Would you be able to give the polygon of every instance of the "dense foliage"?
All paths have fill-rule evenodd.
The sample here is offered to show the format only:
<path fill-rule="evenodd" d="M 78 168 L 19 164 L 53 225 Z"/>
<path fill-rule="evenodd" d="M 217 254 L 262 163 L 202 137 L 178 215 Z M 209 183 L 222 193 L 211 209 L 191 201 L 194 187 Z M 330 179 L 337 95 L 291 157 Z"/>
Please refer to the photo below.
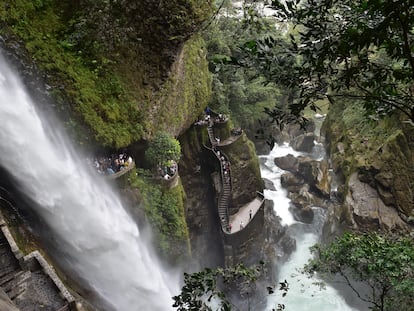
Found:
<path fill-rule="evenodd" d="M 273 37 L 251 41 L 245 45 L 245 55 L 234 59 L 239 65 L 258 68 L 269 80 L 297 91 L 290 103 L 291 112 L 298 117 L 306 106 L 316 110 L 315 100 L 327 97 L 333 100 L 344 97 L 363 100 L 362 103 L 368 115 L 376 118 L 396 112 L 402 115 L 404 120 L 414 122 L 414 108 L 413 89 L 414 67 L 413 44 L 414 8 L 410 0 L 390 1 L 372 1 L 368 0 L 354 1 L 309 0 L 303 1 L 291 0 L 289 1 L 271 1 L 271 7 L 276 9 L 275 14 L 279 19 L 293 26 L 296 31 L 290 33 L 289 45 Z M 276 108 L 275 115 L 279 114 Z"/>
<path fill-rule="evenodd" d="M 224 66 L 231 54 L 237 55 L 239 52 L 239 46 L 245 41 L 261 38 L 268 33 L 277 34 L 272 24 L 264 19 L 258 18 L 253 7 L 249 7 L 249 12 L 245 14 L 241 17 L 239 12 L 233 7 L 231 3 L 219 1 L 222 6 L 219 13 L 204 32 L 204 37 L 207 43 L 208 54 L 207 56 L 210 63 L 210 69 L 213 75 L 213 94 L 210 105 L 213 109 L 227 114 L 231 112 L 232 120 L 236 126 L 240 126 L 246 129 L 251 129 L 257 127 L 257 120 L 266 117 L 263 112 L 265 108 L 269 108 L 274 106 L 275 102 L 280 100 L 282 92 L 278 87 L 273 84 L 266 84 L 264 79 L 253 70 L 241 70 L 236 66 Z"/>
<path fill-rule="evenodd" d="M 346 233 L 328 245 L 315 245 L 311 250 L 316 254 L 316 258 L 310 261 L 305 270 L 309 273 L 317 272 L 325 276 L 339 275 L 355 292 L 358 297 L 372 305 L 371 310 L 397 310 L 406 311 L 411 310 L 414 302 L 414 239 L 409 236 L 395 236 L 387 234 L 371 233 L 358 234 L 354 233 Z M 364 282 L 368 289 L 366 295 L 356 289 L 356 281 Z"/>
<path fill-rule="evenodd" d="M 169 161 L 174 160 L 172 161 L 178 162 L 181 156 L 181 149 L 179 141 L 167 133 L 163 132 L 158 132 L 155 136 L 153 140 L 151 140 L 145 154 L 146 161 L 153 167 L 160 167 L 169 166 Z"/>
<path fill-rule="evenodd" d="M 185 195 L 183 187 L 179 184 L 171 189 L 167 187 L 162 186 L 158 181 L 153 179 L 152 174 L 144 170 L 139 170 L 137 175 L 131 176 L 130 183 L 132 189 L 139 189 L 143 199 L 143 208 L 150 224 L 155 235 L 155 244 L 159 253 L 163 258 L 167 258 L 170 263 L 178 264 L 183 262 L 188 259 L 190 253 L 189 236 L 187 225 L 185 218 L 184 205 Z"/>

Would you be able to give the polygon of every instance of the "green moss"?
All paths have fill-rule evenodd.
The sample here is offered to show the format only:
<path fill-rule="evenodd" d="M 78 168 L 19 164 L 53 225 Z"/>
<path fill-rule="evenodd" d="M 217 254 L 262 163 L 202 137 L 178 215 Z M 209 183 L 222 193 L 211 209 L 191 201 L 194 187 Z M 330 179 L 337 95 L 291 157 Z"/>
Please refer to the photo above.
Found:
<path fill-rule="evenodd" d="M 188 257 L 190 253 L 189 234 L 185 218 L 184 208 L 185 194 L 181 182 L 177 186 L 171 189 L 163 186 L 154 179 L 152 179 L 148 171 L 139 170 L 138 175 L 131 174 L 131 187 L 139 189 L 142 194 L 144 202 L 144 210 L 153 228 L 155 228 L 157 245 L 159 251 L 163 256 L 168 258 L 173 262 L 177 263 L 181 262 Z"/>
<path fill-rule="evenodd" d="M 250 202 L 257 197 L 257 192 L 262 192 L 264 186 L 261 177 L 258 158 L 255 152 L 253 143 L 249 140 L 245 134 L 241 134 L 243 135 L 236 141 L 231 144 L 221 148 L 223 152 L 228 158 L 231 164 L 230 171 L 231 169 L 232 196 L 231 203 L 229 207 L 231 215 L 240 208 Z"/>
<path fill-rule="evenodd" d="M 202 145 L 209 145 L 208 139 L 209 140 L 207 131 L 205 126 L 194 126 L 188 130 L 182 135 L 179 136 L 183 157 L 184 159 L 191 160 L 196 160 L 195 157 L 197 157 L 204 147 Z"/>
<path fill-rule="evenodd" d="M 369 169 L 373 167 L 385 171 L 392 172 L 401 179 L 411 180 L 410 173 L 406 167 L 410 167 L 411 151 L 406 137 L 401 129 L 401 123 L 397 116 L 393 116 L 376 121 L 367 119 L 365 112 L 362 107 L 361 103 L 353 101 L 342 101 L 330 106 L 328 116 L 324 124 L 324 130 L 329 142 L 329 151 L 331 155 L 332 163 L 335 170 L 342 174 L 345 181 L 349 180 L 352 173 L 358 172 L 360 168 Z M 408 182 L 399 183 L 397 191 L 403 193 L 407 193 L 411 190 L 404 185 Z M 344 152 L 340 153 L 336 147 L 340 144 L 344 147 Z"/>
<path fill-rule="evenodd" d="M 162 125 L 170 132 L 175 133 L 177 128 L 181 128 L 182 124 L 187 120 L 188 126 L 197 119 L 207 105 L 209 99 L 211 95 L 211 77 L 205 57 L 206 50 L 204 41 L 201 37 L 196 35 L 185 43 L 181 54 L 175 65 L 173 73 L 165 84 L 160 94 L 160 102 L 158 116 L 161 120 L 161 124 L 156 125 L 158 126 Z M 148 126 L 155 126 L 153 124 Z"/>
<path fill-rule="evenodd" d="M 54 1 L 36 1 L 18 0 L 10 3 L 7 9 L 1 5 L 0 17 L 2 22 L 9 26 L 2 29 L 2 33 L 11 31 L 25 42 L 25 46 L 29 53 L 40 69 L 46 73 L 50 80 L 48 81 L 54 90 L 53 94 L 60 98 L 60 102 L 69 101 L 72 106 L 71 110 L 75 112 L 74 117 L 76 121 L 68 119 L 66 125 L 77 129 L 77 141 L 82 142 L 88 141 L 87 133 L 92 133 L 92 139 L 106 146 L 119 147 L 128 145 L 132 142 L 141 138 L 143 132 L 136 101 L 129 96 L 122 85 L 122 81 L 113 68 L 113 66 L 103 55 L 97 56 L 90 55 L 74 48 L 67 40 L 70 30 L 70 24 L 65 19 L 64 7 Z M 79 126 L 79 122 L 90 130 L 85 133 Z"/>

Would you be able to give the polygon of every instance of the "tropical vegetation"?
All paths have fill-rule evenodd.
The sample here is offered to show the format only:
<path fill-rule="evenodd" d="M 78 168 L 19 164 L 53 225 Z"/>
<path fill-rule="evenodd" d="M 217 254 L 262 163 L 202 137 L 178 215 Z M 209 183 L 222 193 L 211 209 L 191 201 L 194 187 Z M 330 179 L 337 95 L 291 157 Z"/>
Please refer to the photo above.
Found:
<path fill-rule="evenodd" d="M 166 132 L 158 132 L 154 137 L 149 143 L 148 147 L 145 153 L 145 157 L 150 166 L 155 167 L 153 168 L 159 167 L 170 166 L 170 160 L 178 162 L 181 156 L 181 149 L 179 141 Z"/>
<path fill-rule="evenodd" d="M 414 32 L 414 8 L 410 0 L 390 1 L 373 1 L 369 0 L 353 1 L 325 0 L 319 1 L 309 0 L 303 1 L 290 0 L 286 1 L 271 1 L 270 7 L 275 8 L 275 16 L 290 25 L 296 31 L 289 33 L 290 39 L 288 43 L 272 36 L 262 39 L 252 40 L 244 45 L 245 57 L 234 58 L 238 65 L 258 68 L 268 80 L 295 90 L 296 96 L 292 97 L 289 107 L 291 111 L 297 118 L 306 107 L 317 109 L 316 101 L 327 97 L 331 101 L 347 98 L 360 100 L 368 116 L 374 119 L 397 113 L 403 122 L 413 123 L 414 119 L 413 81 L 414 75 Z M 278 107 L 274 111 L 277 115 Z"/>
<path fill-rule="evenodd" d="M 380 311 L 396 310 L 407 311 L 411 310 L 414 302 L 414 238 L 410 236 L 403 236 L 387 233 L 370 232 L 366 233 L 352 233 L 348 232 L 327 245 L 317 244 L 311 248 L 316 257 L 305 266 L 305 271 L 310 274 L 316 273 L 331 280 L 338 276 L 356 295 L 360 299 L 368 303 L 371 310 Z M 364 286 L 362 290 L 357 282 L 362 282 Z"/>

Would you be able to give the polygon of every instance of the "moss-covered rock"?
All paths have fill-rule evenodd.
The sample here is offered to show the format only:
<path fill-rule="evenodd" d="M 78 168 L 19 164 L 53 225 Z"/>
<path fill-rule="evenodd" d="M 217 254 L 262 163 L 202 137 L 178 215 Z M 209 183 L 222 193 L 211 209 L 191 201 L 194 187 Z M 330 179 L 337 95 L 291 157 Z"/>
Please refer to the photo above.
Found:
<path fill-rule="evenodd" d="M 263 192 L 264 184 L 261 178 L 260 167 L 253 142 L 247 138 L 247 136 L 243 133 L 240 138 L 230 145 L 222 147 L 223 152 L 227 155 L 231 165 L 232 198 L 232 205 L 231 203 L 232 210 L 236 211 L 241 207 L 249 202 L 256 197 L 257 192 Z"/>
<path fill-rule="evenodd" d="M 26 49 L 31 58 L 43 73 L 46 81 L 68 128 L 77 142 L 89 145 L 94 144 L 119 148 L 140 140 L 150 138 L 156 129 L 167 130 L 174 136 L 186 129 L 209 99 L 210 82 L 202 39 L 198 38 L 188 41 L 211 12 L 211 4 L 204 1 L 175 1 L 156 4 L 151 1 L 119 1 L 113 2 L 77 1 L 65 2 L 50 0 L 37 1 L 17 0 L 0 6 L 0 33 L 4 38 L 6 46 L 17 49 Z"/>
<path fill-rule="evenodd" d="M 327 118 L 322 129 L 326 138 L 328 152 L 331 158 L 334 171 L 341 177 L 339 181 L 345 185 L 341 191 L 344 195 L 348 192 L 348 202 L 353 202 L 351 198 L 356 189 L 349 193 L 350 189 L 348 189 L 351 176 L 357 176 L 359 182 L 373 188 L 377 196 L 371 200 L 381 199 L 381 205 L 387 206 L 381 210 L 386 211 L 390 206 L 403 220 L 408 221 L 414 214 L 414 196 L 412 180 L 414 180 L 413 141 L 411 136 L 412 129 L 407 129 L 403 121 L 396 116 L 377 121 L 368 121 L 358 103 L 348 102 L 343 102 L 332 105 Z M 357 207 L 359 215 L 370 215 L 362 209 L 371 205 L 367 203 Z M 364 216 L 364 221 L 359 224 L 363 227 L 367 226 L 368 218 Z M 383 223 L 378 220 L 378 216 L 371 219 L 376 225 Z M 352 215 L 352 204 L 348 204 L 351 209 L 348 215 Z M 360 184 L 353 180 L 354 187 Z M 380 216 L 385 219 L 389 213 Z M 354 222 L 350 217 L 350 223 Z"/>
<path fill-rule="evenodd" d="M 185 204 L 186 196 L 183 188 L 181 182 L 178 182 L 176 186 L 172 188 L 165 186 L 157 179 L 152 178 L 148 172 L 141 170 L 136 174 L 131 174 L 130 181 L 130 188 L 135 189 L 141 194 L 137 196 L 141 198 L 144 204 L 136 204 L 144 209 L 145 214 L 155 233 L 155 242 L 158 250 L 162 257 L 168 259 L 168 263 L 178 264 L 183 262 L 190 257 L 191 252 L 189 238 L 189 234 L 185 217 Z"/>

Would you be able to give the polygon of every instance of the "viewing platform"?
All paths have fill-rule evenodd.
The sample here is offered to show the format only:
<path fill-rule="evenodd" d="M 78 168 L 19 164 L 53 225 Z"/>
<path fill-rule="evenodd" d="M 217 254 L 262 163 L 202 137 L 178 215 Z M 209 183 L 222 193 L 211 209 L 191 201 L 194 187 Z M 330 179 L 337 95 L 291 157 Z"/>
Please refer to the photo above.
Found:
<path fill-rule="evenodd" d="M 169 160 L 171 161 L 171 165 L 163 168 L 159 167 L 158 170 L 158 174 L 156 178 L 156 179 L 160 181 L 161 184 L 171 189 L 178 185 L 179 178 L 178 169 L 178 164 L 173 160 Z"/>
<path fill-rule="evenodd" d="M 229 217 L 229 230 L 225 233 L 231 234 L 236 233 L 245 228 L 250 222 L 264 203 L 265 199 L 263 193 L 258 193 L 257 197 L 247 204 L 240 208 L 237 213 Z"/>
<path fill-rule="evenodd" d="M 106 175 L 106 178 L 110 180 L 116 179 L 129 172 L 134 168 L 135 168 L 135 163 L 133 160 L 128 166 L 121 170 L 115 173 L 108 175 Z"/>

